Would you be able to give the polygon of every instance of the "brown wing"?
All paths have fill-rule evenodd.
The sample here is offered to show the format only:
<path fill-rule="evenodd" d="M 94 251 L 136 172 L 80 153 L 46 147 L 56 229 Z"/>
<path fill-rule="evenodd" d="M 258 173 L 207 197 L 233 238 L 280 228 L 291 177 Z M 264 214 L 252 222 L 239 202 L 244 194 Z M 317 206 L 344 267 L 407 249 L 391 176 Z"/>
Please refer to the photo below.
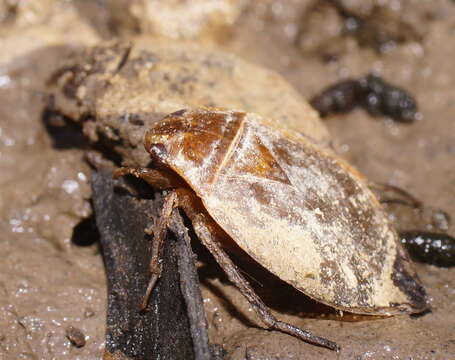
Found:
<path fill-rule="evenodd" d="M 424 289 L 409 274 L 397 269 L 401 249 L 394 230 L 390 226 L 383 211 L 367 187 L 357 179 L 336 159 L 315 149 L 309 144 L 304 145 L 290 140 L 262 124 L 259 118 L 249 115 L 246 120 L 236 146 L 224 163 L 209 193 L 202 197 L 207 210 L 220 226 L 235 240 L 238 245 L 263 266 L 304 293 L 326 304 L 354 312 L 390 314 L 402 311 L 419 311 L 426 306 Z M 397 276 L 407 278 L 406 286 L 396 280 Z"/>
<path fill-rule="evenodd" d="M 313 298 L 334 307 L 360 313 L 385 314 L 419 311 L 426 307 L 425 291 L 416 281 L 396 236 L 378 202 L 357 174 L 339 159 L 311 145 L 304 138 L 265 121 L 257 115 L 225 112 L 226 122 L 223 122 L 222 111 L 216 111 L 216 115 L 206 111 L 195 111 L 173 117 L 179 133 L 167 142 L 169 150 L 165 161 L 186 180 L 200 196 L 208 212 L 242 249 L 271 272 Z M 194 155 L 195 144 L 199 144 L 198 159 L 204 154 L 205 161 L 197 161 L 188 156 L 187 148 Z M 210 129 L 209 136 L 200 129 Z M 200 137 L 193 129 L 196 123 Z M 187 121 L 197 117 L 198 121 Z"/>

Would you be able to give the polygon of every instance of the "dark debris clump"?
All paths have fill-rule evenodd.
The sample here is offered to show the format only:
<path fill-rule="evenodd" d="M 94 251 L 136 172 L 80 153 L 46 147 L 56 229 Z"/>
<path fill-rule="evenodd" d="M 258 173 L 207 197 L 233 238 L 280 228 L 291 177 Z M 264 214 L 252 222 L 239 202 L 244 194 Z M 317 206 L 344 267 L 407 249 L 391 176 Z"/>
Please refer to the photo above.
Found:
<path fill-rule="evenodd" d="M 400 234 L 402 243 L 406 248 L 413 259 L 417 261 L 442 267 L 451 267 L 455 266 L 455 238 L 447 234 L 443 234 L 427 232 L 419 232 L 410 231 L 408 232 L 404 232 Z"/>
<path fill-rule="evenodd" d="M 357 80 L 350 79 L 342 81 L 327 88 L 312 98 L 310 102 L 313 107 L 319 112 L 322 117 L 337 113 L 345 113 L 359 106 L 363 108 L 372 116 L 386 116 L 398 122 L 405 123 L 411 123 L 419 117 L 419 114 L 416 101 L 409 93 L 402 89 L 388 83 L 379 77 L 373 74 L 369 74 Z"/>

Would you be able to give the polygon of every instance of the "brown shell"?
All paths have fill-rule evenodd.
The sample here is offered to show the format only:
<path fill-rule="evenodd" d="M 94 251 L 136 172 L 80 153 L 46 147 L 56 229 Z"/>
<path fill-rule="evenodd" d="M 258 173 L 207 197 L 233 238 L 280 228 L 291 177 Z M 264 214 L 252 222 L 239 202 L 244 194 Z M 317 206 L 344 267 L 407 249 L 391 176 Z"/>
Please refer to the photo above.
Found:
<path fill-rule="evenodd" d="M 425 290 L 420 284 L 399 241 L 382 208 L 359 173 L 335 155 L 319 147 L 295 131 L 251 113 L 206 109 L 190 111 L 181 111 L 170 115 L 147 132 L 145 138 L 145 146 L 155 160 L 173 169 L 185 180 L 201 199 L 207 211 L 215 221 L 242 249 L 263 266 L 282 279 L 314 299 L 339 309 L 357 313 L 387 315 L 422 311 L 428 307 Z"/>
<path fill-rule="evenodd" d="M 269 117 L 309 136 L 323 144 L 327 144 L 330 140 L 328 131 L 316 112 L 298 92 L 278 74 L 245 61 L 221 50 L 205 47 L 194 43 L 160 40 L 148 37 L 134 39 L 131 44 L 122 42 L 108 43 L 88 49 L 76 59 L 71 58 L 67 66 L 59 70 L 53 77 L 55 84 L 53 90 L 55 108 L 64 115 L 82 122 L 86 133 L 91 141 L 98 142 L 98 136 L 111 141 L 111 148 L 122 155 L 123 164 L 146 166 L 150 160 L 141 147 L 144 131 L 168 114 L 181 109 L 207 106 L 228 108 L 257 113 L 265 117 Z"/>

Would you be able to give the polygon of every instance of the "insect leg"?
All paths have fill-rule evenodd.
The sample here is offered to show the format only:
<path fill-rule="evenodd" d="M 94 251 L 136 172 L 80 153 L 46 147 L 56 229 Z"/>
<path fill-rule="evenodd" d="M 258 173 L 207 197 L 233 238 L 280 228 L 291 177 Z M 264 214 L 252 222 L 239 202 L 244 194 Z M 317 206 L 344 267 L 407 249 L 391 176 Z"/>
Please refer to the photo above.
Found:
<path fill-rule="evenodd" d="M 174 179 L 167 174 L 155 169 L 138 167 L 122 167 L 115 170 L 113 175 L 115 179 L 126 175 L 132 175 L 138 178 L 142 179 L 155 188 L 160 189 L 168 189 L 176 187 L 174 183 Z"/>
<path fill-rule="evenodd" d="M 431 218 L 437 220 L 437 223 L 445 224 L 437 230 L 445 232 L 446 231 L 451 221 L 450 215 L 442 209 L 430 207 L 425 204 L 406 191 L 398 187 L 392 185 L 381 183 L 370 182 L 369 185 L 370 189 L 374 190 L 378 193 L 380 203 L 398 203 L 402 205 L 408 206 L 417 210 L 420 212 L 421 217 L 424 217 L 424 213 L 431 214 Z M 388 197 L 383 195 L 388 192 L 392 193 L 395 197 Z"/>
<path fill-rule="evenodd" d="M 268 328 L 277 330 L 294 336 L 304 341 L 324 347 L 332 350 L 339 351 L 340 347 L 335 343 L 289 324 L 278 320 L 274 316 L 254 291 L 249 284 L 243 277 L 236 266 L 224 251 L 217 239 L 213 236 L 206 219 L 202 214 L 201 214 L 192 219 L 195 232 L 203 244 L 210 252 L 226 274 L 231 282 L 236 286 L 254 308 Z"/>
<path fill-rule="evenodd" d="M 379 195 L 379 202 L 400 202 L 404 204 L 415 208 L 419 208 L 423 206 L 422 202 L 406 191 L 398 187 L 389 184 L 383 183 L 369 182 L 368 185 L 371 189 L 376 191 Z M 393 199 L 386 199 L 382 194 L 387 192 L 393 193 L 397 197 Z"/>
<path fill-rule="evenodd" d="M 168 225 L 171 218 L 172 210 L 176 207 L 177 201 L 177 193 L 174 190 L 165 197 L 161 213 L 153 227 L 153 239 L 150 266 L 151 277 L 148 284 L 146 292 L 140 305 L 140 309 L 142 312 L 146 308 L 154 287 L 161 274 L 162 269 L 161 258 L 162 251 L 167 232 Z M 151 230 L 145 230 L 149 232 Z"/>

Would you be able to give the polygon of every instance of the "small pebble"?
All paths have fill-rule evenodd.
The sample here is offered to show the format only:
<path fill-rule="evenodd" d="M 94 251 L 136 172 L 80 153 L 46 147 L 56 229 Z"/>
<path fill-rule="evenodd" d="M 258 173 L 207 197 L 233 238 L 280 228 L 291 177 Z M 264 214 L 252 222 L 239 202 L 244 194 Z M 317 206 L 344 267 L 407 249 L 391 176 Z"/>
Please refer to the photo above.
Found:
<path fill-rule="evenodd" d="M 79 348 L 85 346 L 86 343 L 85 336 L 81 330 L 70 325 L 66 329 L 66 336 L 71 343 L 75 346 Z"/>
<path fill-rule="evenodd" d="M 91 308 L 87 308 L 84 310 L 84 314 L 83 314 L 85 318 L 90 318 L 94 316 L 95 314 L 95 313 Z"/>

